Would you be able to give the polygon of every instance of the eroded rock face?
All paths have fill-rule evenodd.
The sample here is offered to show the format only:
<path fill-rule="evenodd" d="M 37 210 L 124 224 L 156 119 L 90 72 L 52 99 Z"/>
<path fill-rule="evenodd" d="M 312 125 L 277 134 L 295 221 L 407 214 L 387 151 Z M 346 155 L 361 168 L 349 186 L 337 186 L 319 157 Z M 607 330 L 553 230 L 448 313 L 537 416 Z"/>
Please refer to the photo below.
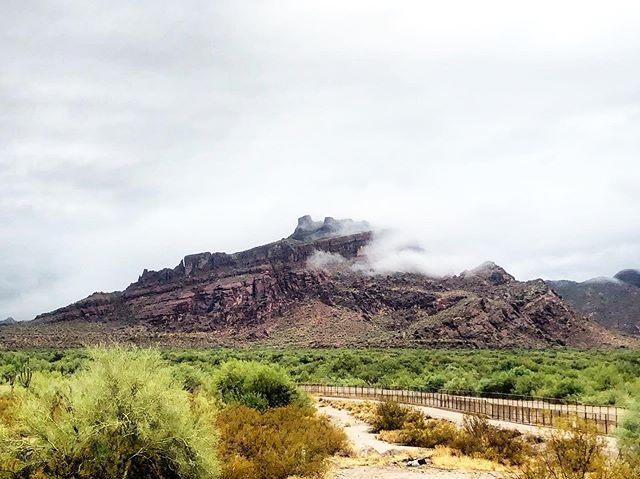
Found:
<path fill-rule="evenodd" d="M 366 346 L 541 347 L 561 345 L 588 346 L 621 344 L 619 339 L 577 314 L 542 281 L 520 282 L 494 263 L 487 263 L 454 277 L 432 278 L 423 275 L 402 273 L 381 275 L 362 272 L 355 266 L 372 237 L 369 231 L 340 236 L 334 236 L 345 227 L 328 217 L 321 224 L 303 216 L 291 238 L 232 254 L 209 252 L 186 256 L 177 267 L 145 272 L 123 292 L 99 293 L 59 310 L 39 316 L 33 323 L 45 331 L 52 325 L 71 324 L 83 326 L 73 330 L 103 331 L 105 327 L 116 340 L 159 343 L 173 345 L 244 344 L 258 341 L 274 345 L 337 346 L 355 345 Z M 341 258 L 339 268 L 311 267 L 307 261 L 319 251 Z M 100 334 L 78 333 L 76 341 L 92 341 Z"/>

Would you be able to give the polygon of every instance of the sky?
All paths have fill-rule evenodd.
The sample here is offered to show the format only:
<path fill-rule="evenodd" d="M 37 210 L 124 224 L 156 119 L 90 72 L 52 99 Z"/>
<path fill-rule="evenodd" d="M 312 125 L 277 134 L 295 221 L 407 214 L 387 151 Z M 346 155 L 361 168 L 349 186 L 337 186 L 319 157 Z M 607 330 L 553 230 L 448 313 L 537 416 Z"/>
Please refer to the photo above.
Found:
<path fill-rule="evenodd" d="M 184 255 L 204 251 L 238 251 L 290 235 L 299 216 L 364 219 L 424 248 L 421 262 L 438 274 L 469 269 L 486 260 L 495 261 L 521 280 L 535 278 L 584 280 L 640 265 L 640 1 L 380 1 L 220 0 L 168 2 L 162 1 L 0 0 L 0 316 L 26 320 L 99 291 L 122 290 L 144 270 L 176 266 Z"/>

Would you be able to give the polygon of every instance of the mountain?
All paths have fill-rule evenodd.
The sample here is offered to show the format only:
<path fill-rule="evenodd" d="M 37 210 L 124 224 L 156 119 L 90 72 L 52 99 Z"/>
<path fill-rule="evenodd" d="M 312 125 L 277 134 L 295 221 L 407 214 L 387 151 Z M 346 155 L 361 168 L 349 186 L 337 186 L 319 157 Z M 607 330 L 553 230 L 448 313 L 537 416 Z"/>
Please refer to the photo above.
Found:
<path fill-rule="evenodd" d="M 614 276 L 614 278 L 628 285 L 640 288 L 640 270 L 634 269 L 627 269 L 619 272 Z"/>
<path fill-rule="evenodd" d="M 563 281 L 548 281 L 549 286 L 575 309 L 607 328 L 627 334 L 640 336 L 640 271 L 629 269 L 618 272 L 613 278 L 597 278 L 583 282 Z"/>
<path fill-rule="evenodd" d="M 488 262 L 455 276 L 436 278 L 410 273 L 379 274 L 372 270 L 367 258 L 367 247 L 376 239 L 367 223 L 329 218 L 317 223 L 307 216 L 300 218 L 293 234 L 285 239 L 237 253 L 206 252 L 187 256 L 175 267 L 145 272 L 122 292 L 96 293 L 76 303 L 39 316 L 33 321 L 2 330 L 0 344 L 7 346 L 70 346 L 109 341 L 185 346 L 266 344 L 276 346 L 406 346 L 483 348 L 627 345 L 629 340 L 613 334 L 577 313 L 541 280 L 520 282 L 495 263 Z"/>
<path fill-rule="evenodd" d="M 17 322 L 13 317 L 9 317 L 4 320 L 0 320 L 0 326 L 11 325 L 16 324 Z"/>

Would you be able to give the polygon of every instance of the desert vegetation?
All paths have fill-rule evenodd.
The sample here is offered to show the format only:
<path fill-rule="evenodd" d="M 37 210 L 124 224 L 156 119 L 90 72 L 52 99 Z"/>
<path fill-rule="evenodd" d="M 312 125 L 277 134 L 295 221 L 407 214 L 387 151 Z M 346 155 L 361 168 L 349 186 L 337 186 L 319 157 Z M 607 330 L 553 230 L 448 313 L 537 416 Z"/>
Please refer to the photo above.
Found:
<path fill-rule="evenodd" d="M 370 379 L 393 386 L 443 388 L 458 375 L 475 379 L 466 385 L 480 393 L 503 377 L 529 378 L 534 392 L 571 378 L 575 385 L 556 395 L 567 398 L 593 398 L 625 405 L 629 410 L 618 431 L 619 454 L 613 454 L 591 425 L 572 419 L 545 441 L 494 427 L 482 416 L 467 416 L 462 426 L 429 417 L 410 407 L 391 402 L 376 403 L 346 402 L 338 405 L 369 424 L 383 441 L 422 448 L 447 450 L 458 457 L 489 461 L 504 468 L 517 479 L 561 478 L 566 479 L 639 478 L 640 465 L 640 407 L 636 400 L 638 352 L 631 351 L 511 351 L 493 351 L 339 350 L 167 350 L 113 347 L 76 350 L 0 351 L 0 478 L 158 478 L 285 479 L 289 477 L 320 477 L 327 471 L 329 456 L 349 454 L 347 436 L 326 417 L 317 415 L 313 401 L 296 387 L 296 381 L 305 381 L 361 384 Z M 463 360 L 469 359 L 469 368 L 462 370 Z M 436 376 L 444 379 L 430 383 L 428 379 Z"/>
<path fill-rule="evenodd" d="M 341 409 L 347 409 L 353 416 L 370 423 L 372 432 L 377 432 L 380 439 L 401 445 L 428 448 L 446 448 L 456 455 L 463 455 L 476 459 L 484 459 L 507 466 L 508 478 L 517 479 L 640 479 L 639 442 L 638 411 L 631 411 L 625 424 L 619 432 L 620 439 L 618 453 L 609 449 L 605 440 L 593 424 L 576 417 L 561 422 L 558 428 L 545 437 L 527 436 L 516 431 L 501 429 L 490 424 L 486 418 L 478 415 L 465 415 L 462 427 L 446 420 L 432 418 L 413 408 L 390 401 L 377 403 L 329 400 L 328 404 Z"/>
<path fill-rule="evenodd" d="M 199 387 L 209 379 L 221 364 L 232 360 L 253 361 L 278 365 L 296 382 L 360 385 L 368 384 L 431 391 L 445 390 L 528 395 L 579 401 L 593 404 L 627 406 L 640 396 L 640 350 L 509 350 L 505 351 L 487 350 L 371 349 L 296 349 L 244 348 L 240 349 L 167 349 L 161 351 L 163 358 L 176 365 L 192 389 Z M 51 372 L 65 376 L 73 373 L 88 361 L 87 353 L 83 350 L 22 350 L 18 351 L 0 351 L 0 376 L 24 363 L 30 357 L 33 371 Z"/>
<path fill-rule="evenodd" d="M 0 390 L 0 478 L 150 478 L 163 479 L 264 478 L 283 479 L 294 474 L 308 476 L 322 472 L 330 455 L 347 449 L 346 437 L 325 418 L 317 417 L 308 399 L 298 391 L 291 379 L 281 368 L 257 363 L 236 361 L 221 365 L 209 376 L 174 366 L 168 363 L 158 350 L 115 347 L 91 349 L 66 358 L 74 366 L 69 368 L 32 370 L 29 362 L 12 362 L 5 368 L 7 384 Z"/>

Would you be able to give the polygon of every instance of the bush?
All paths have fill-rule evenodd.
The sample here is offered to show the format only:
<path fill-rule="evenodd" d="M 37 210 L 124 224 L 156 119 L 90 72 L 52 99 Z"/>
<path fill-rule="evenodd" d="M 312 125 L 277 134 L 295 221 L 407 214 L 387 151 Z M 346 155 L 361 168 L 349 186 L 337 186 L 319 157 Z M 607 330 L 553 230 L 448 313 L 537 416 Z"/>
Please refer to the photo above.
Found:
<path fill-rule="evenodd" d="M 4 396 L 0 395 L 0 424 L 9 425 L 13 420 L 13 409 L 15 406 L 15 402 L 13 396 Z"/>
<path fill-rule="evenodd" d="M 465 415 L 463 427 L 459 429 L 455 424 L 444 420 L 430 419 L 419 412 L 400 406 L 396 403 L 381 403 L 373 423 L 374 429 L 381 431 L 380 438 L 392 442 L 408 446 L 426 448 L 433 448 L 437 446 L 446 446 L 457 450 L 466 455 L 486 459 L 508 465 L 517 465 L 523 463 L 531 451 L 530 445 L 521 438 L 519 431 L 505 430 L 490 425 L 485 417 L 470 415 Z"/>
<path fill-rule="evenodd" d="M 456 439 L 449 446 L 459 450 L 464 454 L 475 457 L 479 457 L 509 465 L 515 465 L 522 464 L 531 453 L 531 446 L 524 441 L 518 431 L 499 428 L 490 424 L 486 417 L 477 415 L 465 415 L 463 421 L 463 427 Z"/>
<path fill-rule="evenodd" d="M 299 392 L 295 384 L 286 372 L 280 366 L 263 364 L 252 361 L 231 361 L 223 364 L 214 376 L 214 386 L 224 404 L 238 404 L 262 411 L 271 408 L 282 407 L 292 404 L 305 404 L 308 398 Z"/>
<path fill-rule="evenodd" d="M 335 428 L 327 417 L 316 417 L 312 410 L 295 405 L 272 409 L 262 412 L 243 406 L 231 406 L 223 410 L 219 415 L 217 421 L 221 436 L 219 453 L 223 466 L 222 479 L 285 479 L 294 475 L 307 477 L 320 475 L 326 468 L 326 459 L 335 453 L 347 451 L 348 443 L 343 431 Z"/>
<path fill-rule="evenodd" d="M 544 444 L 537 454 L 526 463 L 512 476 L 516 479 L 545 479 L 549 478 L 578 479 L 631 479 L 640 477 L 640 473 L 628 463 L 612 458 L 607 454 L 605 441 L 598 434 L 597 427 L 592 423 L 577 418 L 573 421 L 561 421 L 558 428 Z"/>
<path fill-rule="evenodd" d="M 91 350 L 92 361 L 87 369 L 66 380 L 34 388 L 34 392 L 22 392 L 17 401 L 13 423 L 0 430 L 0 470 L 8 477 L 74 479 L 148 478 L 157 479 L 206 479 L 219 477 L 215 456 L 214 409 L 203 397 L 188 394 L 173 377 L 171 369 L 164 364 L 158 351 L 127 348 L 99 349 Z"/>
<path fill-rule="evenodd" d="M 401 405 L 394 401 L 384 401 L 386 402 L 381 402 L 377 405 L 374 418 L 372 424 L 372 432 L 379 432 L 383 430 L 389 431 L 392 430 L 402 429 L 406 420 L 409 415 L 410 409 Z"/>
<path fill-rule="evenodd" d="M 621 426 L 618 431 L 619 447 L 626 460 L 634 464 L 640 464 L 640 402 L 635 402 L 624 417 Z"/>
<path fill-rule="evenodd" d="M 446 446 L 455 442 L 458 436 L 458 428 L 452 423 L 442 420 L 427 420 L 423 419 L 412 421 L 407 421 L 401 431 L 398 431 L 397 439 L 401 444 L 414 447 L 431 448 L 442 445 Z"/>

